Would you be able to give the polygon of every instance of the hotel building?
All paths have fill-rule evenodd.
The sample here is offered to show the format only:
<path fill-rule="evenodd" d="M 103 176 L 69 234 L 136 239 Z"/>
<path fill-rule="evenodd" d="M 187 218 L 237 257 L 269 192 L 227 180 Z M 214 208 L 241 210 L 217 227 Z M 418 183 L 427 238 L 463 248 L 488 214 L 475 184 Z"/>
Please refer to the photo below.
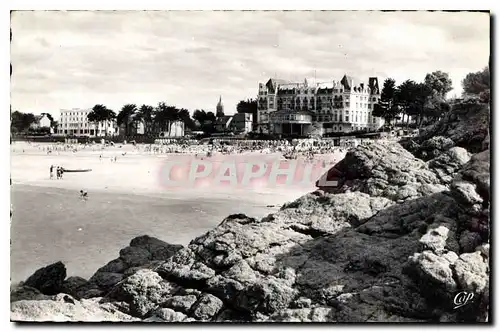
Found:
<path fill-rule="evenodd" d="M 257 121 L 259 131 L 280 134 L 296 134 L 300 135 L 317 134 L 321 135 L 330 133 L 360 131 L 376 131 L 385 123 L 382 118 L 372 116 L 373 107 L 380 99 L 379 83 L 377 77 L 370 77 L 367 83 L 346 75 L 339 81 L 313 84 L 309 84 L 307 80 L 301 83 L 294 83 L 278 79 L 269 79 L 267 83 L 260 83 L 257 97 L 258 105 Z"/>
<path fill-rule="evenodd" d="M 116 120 L 98 123 L 89 122 L 87 118 L 88 114 L 93 110 L 89 109 L 84 109 L 75 108 L 68 110 L 60 110 L 60 119 L 57 134 L 62 135 L 91 136 L 89 137 L 102 136 L 104 137 L 107 129 L 107 136 L 113 136 L 118 134 L 118 127 L 116 124 Z"/>

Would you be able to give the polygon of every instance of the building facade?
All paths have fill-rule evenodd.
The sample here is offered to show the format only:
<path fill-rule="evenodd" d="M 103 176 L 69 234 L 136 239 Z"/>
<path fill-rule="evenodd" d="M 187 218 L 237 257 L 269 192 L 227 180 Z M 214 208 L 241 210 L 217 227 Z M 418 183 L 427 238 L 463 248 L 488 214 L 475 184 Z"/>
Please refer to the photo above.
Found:
<path fill-rule="evenodd" d="M 31 123 L 30 126 L 31 129 L 38 129 L 46 127 L 47 128 L 51 128 L 51 121 L 49 117 L 45 114 L 41 113 L 43 114 L 35 116 L 35 122 Z"/>
<path fill-rule="evenodd" d="M 229 130 L 230 124 L 232 121 L 232 117 L 234 116 L 227 115 L 229 116 L 223 115 L 222 116 L 218 116 L 216 119 L 214 127 L 216 132 L 224 132 Z"/>
<path fill-rule="evenodd" d="M 62 135 L 70 135 L 94 137 L 99 136 L 113 136 L 118 135 L 118 127 L 115 120 L 105 121 L 98 123 L 89 122 L 87 116 L 93 110 L 89 109 L 85 109 L 73 108 L 73 109 L 60 111 L 60 119 L 57 134 Z"/>
<path fill-rule="evenodd" d="M 162 138 L 166 138 L 183 137 L 185 134 L 185 125 L 183 121 L 174 121 L 169 123 L 166 127 L 167 131 L 163 131 L 159 133 L 159 137 Z"/>
<path fill-rule="evenodd" d="M 306 80 L 300 83 L 295 83 L 277 79 L 269 79 L 267 83 L 259 83 L 259 87 L 257 99 L 258 103 L 257 121 L 258 125 L 258 131 L 280 134 L 287 134 L 308 135 L 312 132 L 323 134 L 359 131 L 376 131 L 385 123 L 382 118 L 372 116 L 373 107 L 380 100 L 380 91 L 377 77 L 370 77 L 367 83 L 345 75 L 341 80 L 323 83 L 311 84 Z"/>
<path fill-rule="evenodd" d="M 230 125 L 230 130 L 238 134 L 244 133 L 245 134 L 251 132 L 253 127 L 252 114 L 250 113 L 236 113 L 232 118 Z"/>

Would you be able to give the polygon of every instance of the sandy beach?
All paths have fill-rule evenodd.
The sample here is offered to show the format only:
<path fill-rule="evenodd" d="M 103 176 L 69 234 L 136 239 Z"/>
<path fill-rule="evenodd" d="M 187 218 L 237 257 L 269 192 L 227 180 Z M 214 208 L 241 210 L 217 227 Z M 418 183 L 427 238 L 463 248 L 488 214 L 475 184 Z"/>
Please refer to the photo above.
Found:
<path fill-rule="evenodd" d="M 170 189 L 162 185 L 160 176 L 162 167 L 171 155 L 151 155 L 129 145 L 117 146 L 100 150 L 99 146 L 89 147 L 83 150 L 47 153 L 40 148 L 49 144 L 31 145 L 16 141 L 11 146 L 11 174 L 12 180 L 11 201 L 14 211 L 11 228 L 11 278 L 13 282 L 21 281 L 30 275 L 35 269 L 61 259 L 68 266 L 68 275 L 91 276 L 95 270 L 117 256 L 120 249 L 126 246 L 133 237 L 145 234 L 157 237 L 168 242 L 186 245 L 195 237 L 201 235 L 221 222 L 223 218 L 233 213 L 244 213 L 257 219 L 278 210 L 281 205 L 313 190 L 315 186 L 253 186 L 242 188 L 230 188 L 193 187 Z M 63 180 L 50 180 L 49 175 L 49 165 L 58 165 L 68 169 L 93 169 L 85 173 L 65 173 Z M 78 197 L 81 188 L 89 193 L 89 200 L 83 201 Z M 329 156 L 331 160 L 340 160 L 342 156 Z M 111 161 L 116 156 L 117 162 Z"/>

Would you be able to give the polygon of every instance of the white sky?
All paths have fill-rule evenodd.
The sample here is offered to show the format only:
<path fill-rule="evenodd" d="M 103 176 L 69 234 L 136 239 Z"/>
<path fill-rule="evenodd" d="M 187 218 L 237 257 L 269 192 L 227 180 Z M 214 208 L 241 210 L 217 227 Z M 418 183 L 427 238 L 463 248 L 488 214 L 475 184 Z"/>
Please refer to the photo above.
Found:
<path fill-rule="evenodd" d="M 313 80 L 315 69 L 318 82 L 339 79 L 346 73 L 365 80 L 370 76 L 379 76 L 381 83 L 385 77 L 393 77 L 399 83 L 406 79 L 422 81 L 426 73 L 441 70 L 450 73 L 455 89 L 450 94 L 461 94 L 461 80 L 467 73 L 480 70 L 487 65 L 490 52 L 489 14 L 464 12 L 456 13 L 421 12 L 272 12 L 165 12 L 128 11 L 102 12 L 61 12 L 40 11 L 36 12 L 13 12 L 11 19 L 13 39 L 11 45 L 11 61 L 13 68 L 11 83 L 12 110 L 35 113 L 48 112 L 58 117 L 60 108 L 86 108 L 101 103 L 118 112 L 125 103 L 156 105 L 160 101 L 186 108 L 213 111 L 221 94 L 226 113 L 234 113 L 238 100 L 256 97 L 258 84 L 272 77 L 301 81 L 306 77 Z"/>

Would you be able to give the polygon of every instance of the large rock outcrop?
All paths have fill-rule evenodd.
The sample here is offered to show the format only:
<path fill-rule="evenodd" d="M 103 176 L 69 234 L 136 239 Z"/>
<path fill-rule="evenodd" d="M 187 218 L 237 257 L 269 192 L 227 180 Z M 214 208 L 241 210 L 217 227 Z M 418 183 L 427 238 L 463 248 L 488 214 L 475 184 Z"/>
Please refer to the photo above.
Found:
<path fill-rule="evenodd" d="M 353 192 L 357 191 L 369 194 L 371 196 L 378 196 L 388 198 L 394 201 L 400 202 L 424 196 L 445 190 L 447 183 L 440 178 L 424 161 L 416 158 L 399 144 L 390 142 L 384 143 L 378 142 L 357 147 L 346 154 L 345 158 L 334 166 L 319 179 L 316 184 L 319 189 L 333 193 Z M 336 185 L 330 185 L 329 182 L 337 182 Z"/>

